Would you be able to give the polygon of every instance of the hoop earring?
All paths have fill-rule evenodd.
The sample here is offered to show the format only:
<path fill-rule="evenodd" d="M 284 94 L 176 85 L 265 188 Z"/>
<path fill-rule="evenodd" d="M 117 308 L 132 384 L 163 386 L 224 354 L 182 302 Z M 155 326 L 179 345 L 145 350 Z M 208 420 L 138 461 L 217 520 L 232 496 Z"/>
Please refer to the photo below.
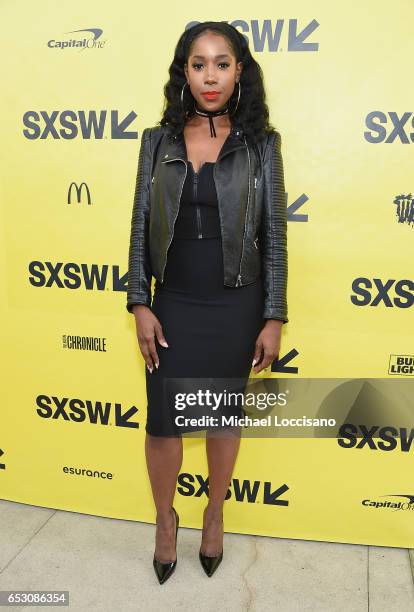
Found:
<path fill-rule="evenodd" d="M 181 102 L 182 110 L 185 116 L 187 116 L 188 115 L 190 111 L 185 111 L 184 106 L 184 89 L 188 84 L 187 80 L 183 85 L 182 87 L 181 94 Z M 194 106 L 195 104 L 195 99 L 194 101 Z"/>
<path fill-rule="evenodd" d="M 185 86 L 189 84 L 187 82 L 186 80 L 182 88 L 181 93 L 181 102 L 183 110 L 184 110 L 184 105 L 183 101 L 184 91 Z"/>
<path fill-rule="evenodd" d="M 241 84 L 239 80 L 238 83 L 239 86 L 238 91 L 238 95 L 237 102 L 235 108 L 232 112 L 229 113 L 232 115 L 234 115 L 236 112 L 239 104 L 241 91 Z"/>

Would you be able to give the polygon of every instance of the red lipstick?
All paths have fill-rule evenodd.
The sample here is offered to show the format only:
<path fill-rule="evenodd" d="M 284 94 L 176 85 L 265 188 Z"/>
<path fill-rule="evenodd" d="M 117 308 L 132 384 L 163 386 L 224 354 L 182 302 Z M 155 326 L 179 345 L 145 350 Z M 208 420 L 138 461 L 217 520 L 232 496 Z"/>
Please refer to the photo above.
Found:
<path fill-rule="evenodd" d="M 212 90 L 212 91 L 205 92 L 201 94 L 204 97 L 208 100 L 213 100 L 215 99 L 219 96 L 219 92 L 215 91 Z"/>

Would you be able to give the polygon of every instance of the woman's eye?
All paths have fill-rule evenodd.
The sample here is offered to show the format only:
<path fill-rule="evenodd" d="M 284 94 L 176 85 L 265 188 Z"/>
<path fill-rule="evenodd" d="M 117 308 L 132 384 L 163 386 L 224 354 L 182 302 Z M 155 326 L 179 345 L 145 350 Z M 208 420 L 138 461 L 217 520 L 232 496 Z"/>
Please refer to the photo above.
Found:
<path fill-rule="evenodd" d="M 198 67 L 200 67 L 204 64 L 199 63 L 195 63 L 191 66 L 196 70 L 198 70 Z M 225 66 L 223 67 L 227 68 L 231 65 L 230 64 L 226 62 L 222 62 L 217 65 L 221 66 Z"/>

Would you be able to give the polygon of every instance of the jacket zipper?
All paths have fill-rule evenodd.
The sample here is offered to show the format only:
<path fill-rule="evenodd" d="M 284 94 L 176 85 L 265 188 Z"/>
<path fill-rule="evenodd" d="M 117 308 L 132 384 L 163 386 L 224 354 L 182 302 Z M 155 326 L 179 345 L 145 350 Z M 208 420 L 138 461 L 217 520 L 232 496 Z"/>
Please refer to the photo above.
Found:
<path fill-rule="evenodd" d="M 242 285 L 241 271 L 242 262 L 244 247 L 245 238 L 247 223 L 248 212 L 250 197 L 250 156 L 249 149 L 246 142 L 246 138 L 245 140 L 246 148 L 248 156 L 248 195 L 246 209 L 243 238 L 241 254 L 239 268 L 239 272 L 237 277 L 236 286 L 237 287 Z"/>
<path fill-rule="evenodd" d="M 254 245 L 257 250 L 258 248 L 258 243 L 257 245 L 258 239 L 258 237 L 256 237 L 254 241 Z M 254 189 L 258 188 L 257 187 L 257 177 L 255 177 L 254 180 Z"/>
<path fill-rule="evenodd" d="M 175 217 L 173 225 L 173 229 L 171 237 L 165 253 L 165 261 L 163 269 L 161 283 L 165 282 L 164 281 L 165 270 L 167 262 L 167 257 L 168 251 L 172 241 L 174 233 L 174 228 L 176 220 L 177 219 L 180 207 L 181 206 L 179 205 Z M 183 187 L 186 179 L 187 173 L 187 164 L 183 159 L 179 158 L 175 158 L 167 161 L 178 161 L 176 160 L 182 161 L 185 165 L 185 175 L 181 185 L 179 198 L 178 201 L 179 203 L 180 204 Z M 166 163 L 168 162 L 164 162 L 162 163 Z"/>
<path fill-rule="evenodd" d="M 243 254 L 244 243 L 246 230 L 246 223 L 248 211 L 250 195 L 250 157 L 249 150 L 247 144 L 245 136 L 244 141 L 246 146 L 248 157 L 249 166 L 248 177 L 248 199 L 246 208 L 245 223 L 242 246 L 242 251 L 240 261 L 239 269 L 239 273 L 237 277 L 236 287 L 241 285 L 241 265 Z M 184 184 L 187 174 L 187 163 L 184 159 L 180 158 L 174 158 L 167 160 L 162 160 L 161 163 L 167 163 L 171 161 L 181 161 L 185 164 L 186 168 L 185 176 L 181 186 L 179 200 L 180 202 Z M 164 280 L 164 277 L 167 260 L 167 254 L 172 241 L 173 235 L 170 240 L 169 244 L 166 250 L 164 267 L 163 270 L 161 284 Z M 220 208 L 219 209 L 221 231 L 222 229 L 222 222 Z M 213 171 L 214 183 L 215 181 L 215 174 L 216 166 L 214 166 Z M 179 209 L 178 210 L 174 220 L 173 229 L 178 215 Z M 222 158 L 220 157 L 216 160 L 216 164 Z M 255 189 L 257 180 L 255 176 Z M 198 205 L 197 207 L 197 212 L 199 212 Z M 199 220 L 199 217 L 196 218 Z"/>
<path fill-rule="evenodd" d="M 194 201 L 196 204 L 197 221 L 198 235 L 198 239 L 203 238 L 202 232 L 201 219 L 201 214 L 197 198 L 197 192 L 198 180 L 199 174 L 194 172 L 194 182 L 193 184 L 194 188 L 193 193 L 194 191 Z"/>

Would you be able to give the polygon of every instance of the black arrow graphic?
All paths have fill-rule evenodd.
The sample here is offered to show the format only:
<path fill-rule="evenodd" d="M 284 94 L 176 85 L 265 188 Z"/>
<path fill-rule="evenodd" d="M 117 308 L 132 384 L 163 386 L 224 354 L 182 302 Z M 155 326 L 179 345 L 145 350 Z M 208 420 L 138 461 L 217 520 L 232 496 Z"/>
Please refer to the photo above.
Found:
<path fill-rule="evenodd" d="M 277 498 L 283 494 L 290 488 L 285 484 L 274 491 L 271 491 L 271 482 L 266 481 L 264 484 L 264 489 L 263 502 L 264 504 L 279 505 L 287 506 L 289 502 L 286 500 L 281 500 Z"/>

